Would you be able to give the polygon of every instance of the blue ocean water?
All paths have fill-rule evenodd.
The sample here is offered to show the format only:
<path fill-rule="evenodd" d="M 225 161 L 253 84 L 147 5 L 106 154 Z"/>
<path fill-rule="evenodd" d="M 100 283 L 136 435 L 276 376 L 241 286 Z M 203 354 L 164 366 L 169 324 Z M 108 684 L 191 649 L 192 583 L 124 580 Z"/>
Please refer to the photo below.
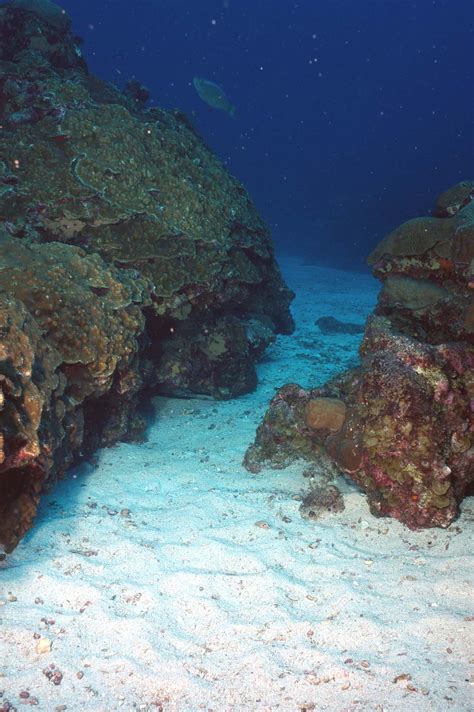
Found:
<path fill-rule="evenodd" d="M 167 108 L 178 107 L 188 113 L 209 145 L 247 187 L 270 226 L 279 251 L 301 254 L 320 263 L 360 269 L 369 250 L 391 229 L 405 219 L 430 211 L 436 194 L 469 175 L 474 161 L 471 43 L 474 35 L 474 8 L 471 0 L 198 0 L 62 0 L 62 5 L 72 16 L 75 29 L 85 39 L 84 54 L 93 72 L 120 85 L 134 77 L 151 90 L 152 102 Z M 192 85 L 193 76 L 205 77 L 220 84 L 237 107 L 236 119 L 203 104 Z"/>

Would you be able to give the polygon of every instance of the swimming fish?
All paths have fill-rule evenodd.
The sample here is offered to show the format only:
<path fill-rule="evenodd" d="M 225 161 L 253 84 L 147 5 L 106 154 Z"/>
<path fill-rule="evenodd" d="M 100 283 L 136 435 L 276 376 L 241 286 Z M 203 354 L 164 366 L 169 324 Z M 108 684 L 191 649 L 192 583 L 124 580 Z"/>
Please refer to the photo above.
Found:
<path fill-rule="evenodd" d="M 235 114 L 236 108 L 230 101 L 221 87 L 209 80 L 195 77 L 193 80 L 193 84 L 200 98 L 211 107 L 225 111 L 233 118 Z"/>

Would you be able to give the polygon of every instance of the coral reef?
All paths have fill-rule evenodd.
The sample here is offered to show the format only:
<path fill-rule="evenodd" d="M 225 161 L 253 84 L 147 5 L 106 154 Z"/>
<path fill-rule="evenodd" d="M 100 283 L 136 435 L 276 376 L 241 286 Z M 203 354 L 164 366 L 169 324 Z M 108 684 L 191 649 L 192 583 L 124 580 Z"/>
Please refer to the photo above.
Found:
<path fill-rule="evenodd" d="M 0 294 L 2 298 L 2 328 L 0 340 L 0 437 L 2 452 L 0 467 L 0 541 L 9 551 L 30 526 L 43 482 L 50 484 L 76 460 L 101 445 L 107 445 L 138 432 L 143 423 L 137 415 L 138 395 L 145 381 L 150 379 L 140 345 L 144 337 L 145 321 L 143 310 L 150 302 L 147 280 L 139 278 L 135 273 L 109 266 L 96 254 L 88 255 L 79 248 L 59 243 L 40 244 L 13 238 L 0 227 Z"/>
<path fill-rule="evenodd" d="M 368 321 L 361 349 L 361 366 L 342 374 L 321 388 L 305 390 L 294 384 L 287 385 L 278 392 L 258 429 L 255 442 L 247 451 L 244 462 L 249 470 L 256 472 L 265 464 L 282 468 L 297 457 L 303 457 L 328 470 L 327 457 L 366 492 L 372 513 L 396 518 L 411 528 L 449 525 L 458 514 L 458 506 L 474 479 L 474 442 L 472 408 L 474 400 L 473 274 L 474 260 L 474 184 L 464 182 L 442 195 L 437 204 L 436 213 L 445 217 L 423 218 L 409 221 L 386 237 L 370 256 L 369 261 L 383 286 L 375 312 Z"/>
<path fill-rule="evenodd" d="M 327 430 L 331 432 L 336 432 L 340 430 L 346 418 L 346 407 L 344 402 L 340 399 L 325 397 L 327 398 L 312 398 L 307 402 L 305 410 L 305 424 L 312 430 Z"/>
<path fill-rule="evenodd" d="M 31 524 L 44 480 L 51 468 L 51 445 L 59 442 L 57 425 L 63 407 L 61 399 L 66 380 L 59 372 L 60 356 L 42 337 L 42 332 L 23 304 L 5 293 L 0 291 L 0 416 L 1 420 L 0 441 L 0 540 L 7 550 L 12 549 Z"/>
<path fill-rule="evenodd" d="M 1 205 L 6 227 L 12 236 L 43 243 L 57 241 L 82 247 L 88 253 L 99 253 L 106 262 L 125 269 L 134 269 L 150 280 L 155 319 L 149 321 L 161 337 L 194 327 L 216 332 L 216 339 L 220 339 L 223 319 L 242 320 L 244 330 L 249 319 L 261 322 L 270 342 L 276 332 L 291 333 L 293 325 L 288 306 L 292 296 L 283 281 L 275 261 L 270 236 L 243 187 L 227 173 L 181 115 L 156 109 L 144 110 L 128 84 L 125 94 L 89 75 L 73 37 L 47 24 L 42 16 L 6 7 L 0 13 L 0 32 L 11 37 L 3 55 L 2 118 L 5 127 L 0 140 L 3 162 L 0 166 Z M 193 389 L 192 378 L 184 383 L 176 376 L 176 390 Z M 174 372 L 184 373 L 176 347 Z M 249 334 L 249 359 L 255 355 Z M 44 39 L 44 46 L 35 42 L 39 34 Z"/>
<path fill-rule="evenodd" d="M 140 437 L 144 422 L 137 409 L 145 393 L 203 394 L 226 399 L 256 387 L 255 362 L 278 333 L 292 333 L 293 323 L 289 310 L 292 294 L 283 281 L 275 261 L 270 235 L 244 188 L 228 174 L 182 113 L 145 108 L 149 92 L 136 81 L 127 82 L 124 92 L 89 74 L 68 16 L 51 0 L 16 0 L 0 7 L 0 154 L 0 289 L 2 330 L 0 334 L 0 544 L 10 551 L 31 525 L 40 493 L 72 464 L 98 446 L 111 444 L 120 438 Z"/>
<path fill-rule="evenodd" d="M 451 341 L 473 343 L 474 323 L 472 289 L 474 273 L 474 200 L 474 184 L 466 181 L 445 193 L 438 201 L 436 212 L 447 216 L 441 219 L 436 217 L 419 218 L 406 222 L 387 236 L 368 257 L 375 274 L 384 283 L 376 313 L 388 317 L 396 329 L 423 342 L 435 344 Z"/>

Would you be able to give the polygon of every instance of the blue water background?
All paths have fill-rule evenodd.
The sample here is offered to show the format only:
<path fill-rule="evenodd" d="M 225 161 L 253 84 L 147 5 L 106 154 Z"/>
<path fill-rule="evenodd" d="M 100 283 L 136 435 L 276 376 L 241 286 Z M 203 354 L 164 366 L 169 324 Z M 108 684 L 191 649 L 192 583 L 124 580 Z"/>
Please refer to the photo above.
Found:
<path fill-rule="evenodd" d="M 430 212 L 436 194 L 473 173 L 473 90 L 474 3 L 470 0 L 235 0 L 62 0 L 61 5 L 72 15 L 75 31 L 85 39 L 83 50 L 91 71 L 122 86 L 130 77 L 142 81 L 151 91 L 153 103 L 166 108 L 178 107 L 189 114 L 204 139 L 248 189 L 269 225 L 279 252 L 302 255 L 319 263 L 362 269 L 367 254 L 383 235 L 405 219 Z M 191 83 L 195 75 L 218 81 L 237 107 L 236 119 L 206 106 L 198 97 Z"/>

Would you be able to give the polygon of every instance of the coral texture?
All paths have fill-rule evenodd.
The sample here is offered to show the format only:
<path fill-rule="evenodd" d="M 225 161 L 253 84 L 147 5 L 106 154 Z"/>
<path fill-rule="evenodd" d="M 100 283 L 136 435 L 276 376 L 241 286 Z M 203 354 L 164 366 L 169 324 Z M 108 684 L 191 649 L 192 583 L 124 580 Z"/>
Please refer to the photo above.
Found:
<path fill-rule="evenodd" d="M 0 439 L 2 450 L 0 469 L 0 541 L 9 551 L 30 526 L 43 482 L 51 484 L 71 463 L 100 445 L 106 445 L 132 434 L 140 425 L 136 412 L 139 393 L 146 379 L 146 360 L 140 351 L 140 343 L 144 336 L 145 320 L 142 309 L 150 302 L 146 280 L 129 271 L 107 266 L 99 255 L 87 255 L 82 249 L 59 243 L 41 244 L 13 238 L 0 227 L 0 293 L 2 297 L 2 329 L 0 333 Z"/>
<path fill-rule="evenodd" d="M 335 432 L 339 431 L 345 421 L 346 413 L 346 407 L 344 402 L 340 399 L 328 398 L 313 398 L 308 401 L 305 411 L 305 421 L 307 426 L 314 430 L 319 430 L 323 429 Z"/>
<path fill-rule="evenodd" d="M 65 382 L 59 371 L 61 357 L 42 337 L 41 330 L 23 304 L 5 293 L 0 291 L 0 488 L 0 540 L 7 550 L 11 549 L 30 526 L 34 516 L 43 483 L 52 467 L 51 450 L 60 440 L 59 429 L 63 407 L 61 399 Z"/>
<path fill-rule="evenodd" d="M 166 390 L 198 390 L 213 395 L 235 395 L 255 386 L 254 362 L 257 352 L 251 344 L 255 329 L 248 322 L 260 322 L 268 344 L 277 332 L 289 333 L 294 329 L 288 306 L 292 295 L 281 278 L 268 231 L 243 187 L 231 176 L 198 137 L 183 115 L 155 109 L 145 110 L 130 88 L 124 93 L 88 74 L 74 37 L 46 22 L 47 12 L 40 15 L 7 7 L 0 11 L 0 32 L 9 38 L 2 51 L 2 122 L 0 178 L 0 206 L 10 235 L 41 243 L 57 241 L 82 247 L 88 253 L 99 253 L 107 263 L 125 269 L 133 269 L 150 280 L 153 305 L 149 323 L 152 340 L 172 340 L 166 347 L 167 359 L 174 352 L 174 363 L 166 371 Z M 220 340 L 224 322 L 234 327 L 236 319 L 242 326 L 242 338 L 247 339 L 246 379 L 238 378 L 233 388 L 218 383 L 211 360 L 206 364 L 212 376 L 206 385 L 198 369 L 184 368 L 176 343 L 186 338 L 193 327 Z M 242 361 L 242 348 L 236 358 Z M 200 385 L 195 389 L 194 375 Z M 227 360 L 234 358 L 230 349 Z"/>
<path fill-rule="evenodd" d="M 206 147 L 184 115 L 145 107 L 149 92 L 136 81 L 128 82 L 123 92 L 89 74 L 67 15 L 51 0 L 16 0 L 0 8 L 0 155 L 0 396 L 0 544 L 10 551 L 31 525 L 40 494 L 81 457 L 120 438 L 139 438 L 145 422 L 136 409 L 144 396 L 159 392 L 185 394 L 200 393 L 226 399 L 256 387 L 255 363 L 278 332 L 290 333 L 294 327 L 289 310 L 292 295 L 280 276 L 269 233 L 245 190 Z"/>
<path fill-rule="evenodd" d="M 472 184 L 465 182 L 442 195 L 435 211 L 444 218 L 421 218 L 407 222 L 384 239 L 368 259 L 383 285 L 375 313 L 369 318 L 361 348 L 361 366 L 341 375 L 321 388 L 305 390 L 294 384 L 283 387 L 273 399 L 244 462 L 250 471 L 257 471 L 265 464 L 281 468 L 298 456 L 318 462 L 327 471 L 327 457 L 366 492 L 373 514 L 395 517 L 411 528 L 449 525 L 457 515 L 459 504 L 474 479 L 474 431 L 472 413 L 474 398 L 473 276 L 474 256 L 474 202 L 468 199 L 472 194 Z"/>

